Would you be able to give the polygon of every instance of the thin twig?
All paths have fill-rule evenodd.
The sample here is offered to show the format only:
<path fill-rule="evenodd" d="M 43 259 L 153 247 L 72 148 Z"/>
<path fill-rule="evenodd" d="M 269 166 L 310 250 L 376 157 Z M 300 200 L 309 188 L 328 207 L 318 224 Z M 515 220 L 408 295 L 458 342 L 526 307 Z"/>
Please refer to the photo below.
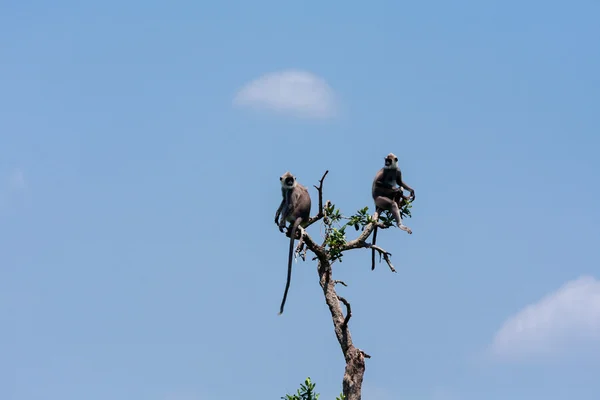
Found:
<path fill-rule="evenodd" d="M 349 286 L 346 283 L 340 280 L 335 280 L 333 281 L 334 285 L 336 284 L 340 284 L 346 287 Z"/>
<path fill-rule="evenodd" d="M 375 245 L 370 244 L 366 247 L 368 247 L 377 251 L 384 259 L 392 272 L 397 272 L 394 268 L 391 262 L 390 258 L 391 254 L 380 247 Z"/>
<path fill-rule="evenodd" d="M 323 204 L 322 189 L 324 180 L 329 171 L 327 170 L 326 170 L 319 182 L 319 187 L 314 186 L 317 188 L 319 195 L 319 210 L 322 211 L 323 209 Z"/>
<path fill-rule="evenodd" d="M 325 178 L 329 171 L 327 170 L 326 170 L 319 182 L 319 186 L 313 185 L 317 190 L 318 192 L 318 200 L 319 208 L 318 212 L 316 216 L 310 218 L 308 222 L 305 226 L 305 228 L 311 225 L 324 217 L 323 198 L 323 183 Z"/>

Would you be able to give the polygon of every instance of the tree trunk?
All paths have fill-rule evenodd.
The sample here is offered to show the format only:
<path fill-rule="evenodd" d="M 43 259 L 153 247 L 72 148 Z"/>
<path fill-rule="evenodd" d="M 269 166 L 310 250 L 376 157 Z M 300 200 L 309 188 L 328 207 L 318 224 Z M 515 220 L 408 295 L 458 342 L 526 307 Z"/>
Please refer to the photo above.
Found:
<path fill-rule="evenodd" d="M 327 304 L 331 314 L 335 332 L 346 362 L 346 366 L 343 381 L 343 393 L 346 397 L 346 400 L 361 400 L 362 385 L 365 369 L 365 357 L 370 357 L 353 345 L 348 325 L 351 315 L 351 311 L 350 304 L 344 299 L 338 296 L 335 290 L 335 285 L 337 282 L 332 279 L 332 270 L 331 265 L 328 260 L 320 259 L 318 269 L 320 280 L 320 284 L 323 290 Z M 346 307 L 346 316 L 344 316 L 340 303 L 341 301 Z"/>

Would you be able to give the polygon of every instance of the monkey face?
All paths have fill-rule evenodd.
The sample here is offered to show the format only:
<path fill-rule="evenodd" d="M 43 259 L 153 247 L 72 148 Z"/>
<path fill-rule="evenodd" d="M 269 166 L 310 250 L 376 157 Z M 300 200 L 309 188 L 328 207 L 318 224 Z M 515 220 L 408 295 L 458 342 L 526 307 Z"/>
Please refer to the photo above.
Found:
<path fill-rule="evenodd" d="M 293 175 L 288 172 L 287 173 L 280 177 L 280 181 L 283 188 L 285 188 L 290 189 L 294 187 L 295 183 L 295 179 Z"/>
<path fill-rule="evenodd" d="M 397 167 L 398 158 L 392 153 L 389 153 L 384 159 L 385 164 L 385 168 L 390 169 L 398 168 Z"/>

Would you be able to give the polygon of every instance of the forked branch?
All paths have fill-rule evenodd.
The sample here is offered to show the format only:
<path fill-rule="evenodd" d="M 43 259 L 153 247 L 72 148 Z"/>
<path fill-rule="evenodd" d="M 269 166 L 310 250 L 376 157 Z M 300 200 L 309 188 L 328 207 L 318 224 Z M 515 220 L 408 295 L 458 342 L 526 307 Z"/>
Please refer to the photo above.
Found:
<path fill-rule="evenodd" d="M 377 251 L 384 259 L 392 272 L 397 272 L 393 266 L 390 259 L 391 253 L 388 252 L 384 250 L 380 247 L 375 245 L 369 245 L 368 247 L 373 249 Z"/>

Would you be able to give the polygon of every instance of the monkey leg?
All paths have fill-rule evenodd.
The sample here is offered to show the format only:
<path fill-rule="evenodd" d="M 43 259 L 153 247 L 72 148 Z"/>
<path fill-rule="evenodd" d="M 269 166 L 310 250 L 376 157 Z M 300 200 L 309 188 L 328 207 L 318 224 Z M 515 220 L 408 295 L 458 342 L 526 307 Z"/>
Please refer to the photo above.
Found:
<path fill-rule="evenodd" d="M 396 223 L 397 227 L 404 231 L 405 231 L 409 234 L 412 234 L 412 230 L 408 227 L 403 224 L 401 216 L 399 207 L 395 200 L 396 199 L 390 199 L 386 197 L 380 196 L 375 199 L 376 206 L 382 209 L 391 211 Z"/>
<path fill-rule="evenodd" d="M 403 191 L 399 188 L 380 188 L 379 191 L 380 191 L 379 196 L 384 199 L 389 199 L 396 203 L 399 209 L 402 209 L 405 203 L 408 198 L 404 196 Z M 387 202 L 386 200 L 382 200 L 381 203 L 385 210 L 391 211 L 391 203 Z"/>
<path fill-rule="evenodd" d="M 395 196 L 394 201 L 398 206 L 401 210 L 404 205 L 405 205 L 406 201 L 408 198 L 404 196 L 401 192 L 397 192 L 399 193 Z"/>
<path fill-rule="evenodd" d="M 391 211 L 394 216 L 395 219 L 398 227 L 402 230 L 407 232 L 408 234 L 412 234 L 412 230 L 408 227 L 404 225 L 401 216 L 400 210 L 396 202 L 393 202 L 392 208 Z"/>
<path fill-rule="evenodd" d="M 279 217 L 280 217 L 283 206 L 283 200 L 282 203 L 277 210 L 275 216 L 274 221 L 276 225 L 279 225 Z"/>
<path fill-rule="evenodd" d="M 379 196 L 374 199 L 377 211 L 391 211 L 394 204 L 395 205 L 396 204 L 394 200 L 384 196 Z"/>

